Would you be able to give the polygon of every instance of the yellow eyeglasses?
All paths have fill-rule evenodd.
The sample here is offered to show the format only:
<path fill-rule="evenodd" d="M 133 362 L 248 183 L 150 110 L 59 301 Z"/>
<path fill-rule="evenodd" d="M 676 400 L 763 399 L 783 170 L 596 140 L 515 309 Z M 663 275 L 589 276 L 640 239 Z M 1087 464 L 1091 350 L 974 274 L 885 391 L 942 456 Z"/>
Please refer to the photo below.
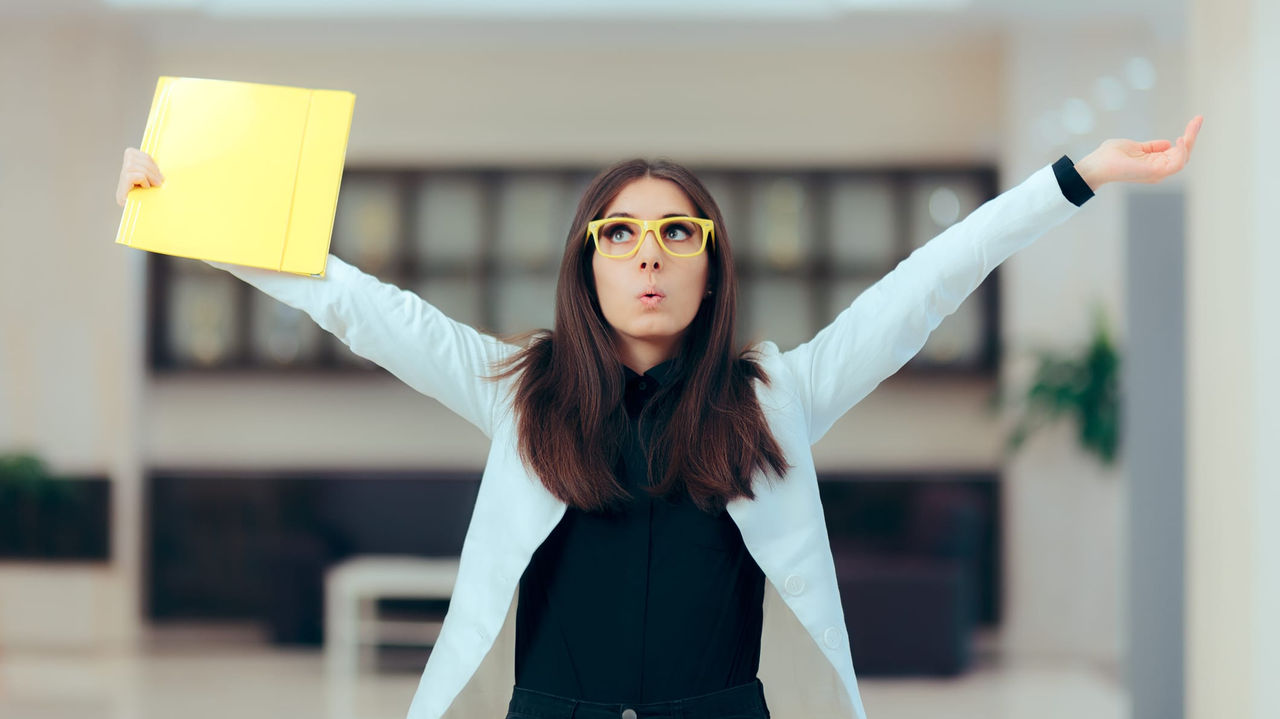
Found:
<path fill-rule="evenodd" d="M 586 241 L 594 241 L 597 251 L 603 256 L 616 259 L 623 259 L 633 256 L 638 250 L 646 234 L 652 230 L 659 245 L 667 254 L 676 257 L 692 257 L 701 254 L 705 249 L 708 238 L 714 244 L 714 222 L 710 219 L 679 216 L 650 220 L 616 217 L 593 220 L 588 223 Z"/>

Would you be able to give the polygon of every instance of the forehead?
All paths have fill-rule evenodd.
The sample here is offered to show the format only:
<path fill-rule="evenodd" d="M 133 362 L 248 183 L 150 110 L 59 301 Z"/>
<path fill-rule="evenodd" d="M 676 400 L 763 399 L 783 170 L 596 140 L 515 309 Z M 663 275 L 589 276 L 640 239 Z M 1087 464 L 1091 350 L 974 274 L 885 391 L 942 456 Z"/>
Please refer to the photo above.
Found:
<path fill-rule="evenodd" d="M 695 208 L 691 200 L 681 187 L 673 181 L 645 176 L 632 181 L 623 187 L 604 209 L 602 215 L 606 216 L 616 212 L 623 212 L 639 218 L 656 218 L 673 212 L 691 215 L 695 213 Z"/>

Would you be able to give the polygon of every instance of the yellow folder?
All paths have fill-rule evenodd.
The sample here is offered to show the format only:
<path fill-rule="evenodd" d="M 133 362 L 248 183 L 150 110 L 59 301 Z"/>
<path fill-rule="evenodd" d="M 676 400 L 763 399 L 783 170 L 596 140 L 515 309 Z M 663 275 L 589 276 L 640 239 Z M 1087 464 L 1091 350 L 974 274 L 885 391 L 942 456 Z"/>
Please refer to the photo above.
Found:
<path fill-rule="evenodd" d="M 354 93 L 220 80 L 165 76 L 159 78 L 140 149 L 152 156 L 166 180 L 159 186 L 130 190 L 115 242 L 157 253 L 319 276 L 324 274 L 355 99 Z"/>

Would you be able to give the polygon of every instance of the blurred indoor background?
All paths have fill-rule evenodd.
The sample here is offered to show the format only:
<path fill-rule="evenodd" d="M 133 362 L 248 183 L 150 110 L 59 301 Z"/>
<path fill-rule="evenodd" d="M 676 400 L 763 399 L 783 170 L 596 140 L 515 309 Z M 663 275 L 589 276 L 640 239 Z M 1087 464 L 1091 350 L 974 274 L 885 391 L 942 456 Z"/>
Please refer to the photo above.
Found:
<path fill-rule="evenodd" d="M 348 351 L 304 316 L 199 261 L 152 255 L 113 243 L 121 212 L 112 199 L 124 147 L 139 145 L 158 76 L 176 75 L 348 90 L 357 96 L 332 242 L 335 255 L 429 299 L 456 318 L 500 334 L 549 325 L 557 257 L 580 189 L 600 167 L 629 156 L 668 156 L 698 171 L 723 207 L 742 271 L 741 336 L 798 345 L 919 244 L 1063 154 L 1078 160 L 1108 137 L 1175 139 L 1195 113 L 1207 122 L 1187 170 L 1158 186 L 1106 186 L 1074 217 L 1001 266 L 910 364 L 853 410 L 814 448 L 860 685 L 872 719 L 940 717 L 1247 718 L 1280 717 L 1280 578 L 1280 402 L 1280 342 L 1267 309 L 1280 306 L 1276 244 L 1263 207 L 1280 192 L 1271 128 L 1280 126 L 1276 73 L 1280 71 L 1280 7 L 1264 0 L 614 0 L 319 0 L 0 0 L 0 659 L 0 717 L 399 717 L 406 711 L 447 598 L 393 588 L 416 568 L 387 559 L 457 559 L 487 445 L 477 430 Z M 1030 396 L 1050 396 L 1063 413 L 1010 448 L 1021 422 L 1043 417 Z M 761 666 L 774 717 L 804 716 Z M 335 647 L 329 626 L 356 627 L 356 644 Z M 340 588 L 352 616 L 324 616 Z"/>

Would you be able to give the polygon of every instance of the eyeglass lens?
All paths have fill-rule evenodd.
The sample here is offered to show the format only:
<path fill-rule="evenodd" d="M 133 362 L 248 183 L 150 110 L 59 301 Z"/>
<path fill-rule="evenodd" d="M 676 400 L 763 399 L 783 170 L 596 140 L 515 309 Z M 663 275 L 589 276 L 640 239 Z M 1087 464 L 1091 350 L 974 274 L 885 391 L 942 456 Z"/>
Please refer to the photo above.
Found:
<path fill-rule="evenodd" d="M 702 229 L 699 224 L 675 218 L 665 220 L 659 225 L 657 233 L 658 237 L 667 250 L 675 254 L 684 254 L 695 253 L 702 247 L 703 239 Z M 632 251 L 642 238 L 642 227 L 640 223 L 622 219 L 601 225 L 598 235 L 600 253 L 611 256 L 625 255 Z"/>

